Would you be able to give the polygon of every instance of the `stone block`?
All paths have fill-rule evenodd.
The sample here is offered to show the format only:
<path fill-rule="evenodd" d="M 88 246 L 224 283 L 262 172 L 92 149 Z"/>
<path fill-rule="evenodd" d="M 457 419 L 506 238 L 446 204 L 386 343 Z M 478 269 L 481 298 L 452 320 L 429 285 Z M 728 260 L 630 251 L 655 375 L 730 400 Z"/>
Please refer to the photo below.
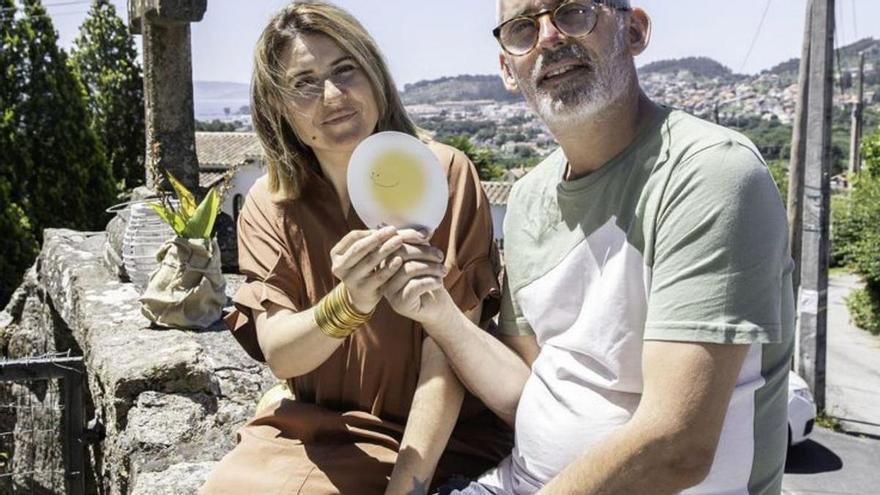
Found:
<path fill-rule="evenodd" d="M 45 231 L 42 254 L 5 310 L 0 313 L 0 344 L 10 357 L 69 350 L 84 356 L 90 395 L 86 399 L 88 420 L 93 412 L 106 428 L 106 438 L 91 447 L 91 471 L 99 492 L 111 495 L 132 493 L 194 493 L 216 461 L 234 447 L 236 430 L 251 417 L 260 394 L 276 382 L 267 367 L 250 359 L 220 321 L 213 329 L 199 332 L 154 329 L 139 312 L 138 293 L 130 283 L 122 283 L 103 265 L 102 255 L 107 235 L 51 229 Z M 231 274 L 227 278 L 227 295 L 230 299 L 244 278 Z M 34 445 L 22 445 L 20 462 L 33 462 Z"/>
<path fill-rule="evenodd" d="M 128 6 L 130 25 L 135 34 L 140 34 L 142 30 L 142 22 L 146 21 L 161 24 L 179 24 L 197 22 L 201 21 L 207 8 L 207 0 L 128 0 Z"/>
<path fill-rule="evenodd" d="M 140 474 L 130 495 L 180 495 L 195 494 L 217 462 L 201 462 L 199 463 L 183 463 L 172 466 L 161 472 L 145 472 Z"/>
<path fill-rule="evenodd" d="M 127 435 L 135 442 L 141 445 L 150 445 L 164 447 L 172 446 L 191 438 L 194 433 L 193 426 L 202 422 L 206 417 L 211 406 L 210 401 L 206 396 L 194 394 L 170 394 L 148 391 L 138 395 L 137 404 L 128 412 Z"/>

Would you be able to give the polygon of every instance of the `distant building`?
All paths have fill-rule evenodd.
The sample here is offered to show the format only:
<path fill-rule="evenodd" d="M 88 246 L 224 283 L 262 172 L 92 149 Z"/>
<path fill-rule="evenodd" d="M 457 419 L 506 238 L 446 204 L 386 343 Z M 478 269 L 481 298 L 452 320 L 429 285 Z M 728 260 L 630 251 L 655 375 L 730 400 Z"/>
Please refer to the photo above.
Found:
<path fill-rule="evenodd" d="M 503 249 L 503 223 L 506 212 L 508 199 L 514 182 L 493 182 L 483 181 L 482 185 L 491 206 L 491 211 L 493 222 L 493 234 L 495 239 Z"/>
<path fill-rule="evenodd" d="M 250 188 L 265 171 L 261 145 L 255 133 L 219 132 L 196 132 L 196 148 L 200 169 L 199 183 L 201 187 L 207 189 L 221 182 L 230 169 L 236 168 L 230 187 L 221 206 L 221 211 L 236 220 L 246 195 Z"/>

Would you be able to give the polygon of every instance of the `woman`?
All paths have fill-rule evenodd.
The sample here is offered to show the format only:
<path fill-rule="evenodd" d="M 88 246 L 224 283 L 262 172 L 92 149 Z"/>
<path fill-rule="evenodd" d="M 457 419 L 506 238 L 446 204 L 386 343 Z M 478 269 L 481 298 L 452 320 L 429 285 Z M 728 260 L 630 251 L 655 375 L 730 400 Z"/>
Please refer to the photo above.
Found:
<path fill-rule="evenodd" d="M 444 261 L 445 285 L 461 307 L 475 320 L 492 316 L 498 304 L 497 267 L 489 209 L 473 166 L 462 153 L 435 143 L 429 144 L 445 168 L 451 194 L 447 216 L 428 241 L 415 231 L 369 231 L 351 209 L 346 186 L 346 167 L 355 146 L 375 132 L 392 130 L 416 135 L 376 44 L 355 19 L 340 9 L 317 1 L 290 5 L 272 19 L 258 42 L 253 83 L 253 122 L 267 156 L 269 173 L 252 187 L 239 218 L 239 267 L 248 279 L 235 296 L 236 310 L 226 319 L 234 335 L 253 358 L 267 362 L 275 375 L 287 381 L 296 399 L 280 401 L 241 428 L 238 446 L 223 459 L 202 488 L 202 493 L 419 494 L 453 474 L 476 475 L 497 463 L 511 449 L 510 431 L 481 405 L 468 398 L 438 348 L 413 321 L 397 315 L 382 298 L 383 285 L 401 270 L 437 277 L 428 261 Z"/>

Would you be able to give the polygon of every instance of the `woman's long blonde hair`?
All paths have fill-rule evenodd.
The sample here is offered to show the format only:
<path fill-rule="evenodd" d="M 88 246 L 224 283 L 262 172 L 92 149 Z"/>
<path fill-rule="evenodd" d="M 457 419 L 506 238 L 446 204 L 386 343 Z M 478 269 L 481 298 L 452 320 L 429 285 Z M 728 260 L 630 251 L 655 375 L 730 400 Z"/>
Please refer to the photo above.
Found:
<path fill-rule="evenodd" d="M 268 166 L 269 190 L 283 198 L 294 199 L 299 197 L 306 180 L 305 167 L 317 166 L 317 159 L 312 150 L 298 137 L 289 120 L 285 103 L 293 92 L 286 84 L 284 54 L 291 42 L 300 34 L 322 34 L 327 36 L 356 61 L 370 82 L 379 112 L 376 131 L 397 131 L 417 136 L 417 129 L 407 114 L 387 66 L 375 42 L 359 22 L 347 12 L 325 1 L 299 0 L 287 6 L 272 18 L 257 42 L 251 95 L 251 109 L 254 127 L 263 147 Z"/>

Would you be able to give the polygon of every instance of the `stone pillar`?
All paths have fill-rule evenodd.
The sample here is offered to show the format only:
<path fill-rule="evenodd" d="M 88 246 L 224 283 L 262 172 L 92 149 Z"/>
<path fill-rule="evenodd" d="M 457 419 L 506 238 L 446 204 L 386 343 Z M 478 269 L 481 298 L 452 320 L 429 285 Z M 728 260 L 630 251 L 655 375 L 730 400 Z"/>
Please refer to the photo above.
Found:
<path fill-rule="evenodd" d="M 132 32 L 143 35 L 144 80 L 146 115 L 146 139 L 147 187 L 155 190 L 157 186 L 149 171 L 151 163 L 157 163 L 159 170 L 167 170 L 193 191 L 197 190 L 199 173 L 198 161 L 195 150 L 195 128 L 193 102 L 192 66 L 190 23 L 200 21 L 206 10 L 208 0 L 128 0 L 129 19 Z M 164 180 L 163 188 L 168 189 L 169 185 Z"/>

